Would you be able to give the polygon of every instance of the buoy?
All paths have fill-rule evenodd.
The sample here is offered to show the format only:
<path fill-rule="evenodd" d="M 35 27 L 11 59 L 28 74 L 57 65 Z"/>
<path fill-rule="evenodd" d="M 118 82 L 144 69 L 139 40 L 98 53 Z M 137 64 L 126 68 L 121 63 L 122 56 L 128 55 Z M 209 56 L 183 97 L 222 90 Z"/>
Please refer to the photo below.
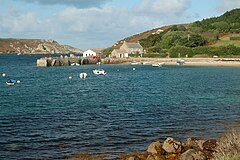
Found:
<path fill-rule="evenodd" d="M 2 77 L 6 77 L 6 73 L 2 73 Z"/>
<path fill-rule="evenodd" d="M 87 77 L 87 73 L 80 73 L 79 77 L 80 75 L 80 79 L 81 77 L 83 79 Z"/>
<path fill-rule="evenodd" d="M 132 69 L 135 70 L 135 68 Z"/>
<path fill-rule="evenodd" d="M 21 81 L 19 80 L 17 80 L 16 83 L 20 84 Z"/>
<path fill-rule="evenodd" d="M 72 76 L 69 76 L 68 79 L 71 80 L 72 80 Z"/>

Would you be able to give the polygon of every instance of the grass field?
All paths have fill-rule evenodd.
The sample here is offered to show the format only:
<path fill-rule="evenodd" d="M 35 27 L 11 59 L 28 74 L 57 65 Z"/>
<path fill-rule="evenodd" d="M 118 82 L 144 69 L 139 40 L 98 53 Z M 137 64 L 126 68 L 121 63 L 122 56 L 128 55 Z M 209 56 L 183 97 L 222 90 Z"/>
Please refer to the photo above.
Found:
<path fill-rule="evenodd" d="M 238 40 L 230 40 L 230 37 L 240 37 L 240 34 L 228 34 L 230 35 L 226 35 L 224 36 L 219 38 L 220 40 L 216 42 L 213 46 L 218 46 L 216 47 L 221 46 L 236 45 L 234 46 L 240 47 L 240 41 Z"/>

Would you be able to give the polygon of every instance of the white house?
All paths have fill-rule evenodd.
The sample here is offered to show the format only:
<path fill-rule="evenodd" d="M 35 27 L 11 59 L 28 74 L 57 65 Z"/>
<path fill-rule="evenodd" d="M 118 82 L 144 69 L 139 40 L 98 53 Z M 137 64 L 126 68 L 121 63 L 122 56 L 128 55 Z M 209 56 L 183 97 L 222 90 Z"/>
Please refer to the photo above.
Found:
<path fill-rule="evenodd" d="M 90 50 L 88 50 L 83 53 L 83 57 L 96 57 L 97 55 L 97 53 L 89 49 Z"/>

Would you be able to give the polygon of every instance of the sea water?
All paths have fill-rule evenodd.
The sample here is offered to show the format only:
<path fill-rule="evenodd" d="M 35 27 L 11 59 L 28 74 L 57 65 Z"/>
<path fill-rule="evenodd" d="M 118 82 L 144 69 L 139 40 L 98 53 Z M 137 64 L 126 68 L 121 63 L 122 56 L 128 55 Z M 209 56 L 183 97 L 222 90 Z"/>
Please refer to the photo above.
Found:
<path fill-rule="evenodd" d="M 94 75 L 91 71 L 99 66 L 91 65 L 56 67 L 36 67 L 36 59 L 46 55 L 0 55 L 0 73 L 6 73 L 6 77 L 0 77 L 0 159 L 63 159 L 68 156 L 88 152 L 95 154 L 108 153 L 114 155 L 131 152 L 137 150 L 144 150 L 153 141 L 158 140 L 162 141 L 168 137 L 172 137 L 184 141 L 187 137 L 218 138 L 222 133 L 238 126 L 240 110 L 240 68 L 230 67 L 200 67 L 178 66 L 166 66 L 155 68 L 148 65 L 102 65 L 101 68 L 105 69 L 108 74 L 104 76 Z M 9 77 L 18 80 L 22 83 L 7 87 L 6 82 Z M 88 74 L 87 79 L 80 79 L 79 74 L 83 72 Z M 72 80 L 67 79 L 72 75 Z"/>

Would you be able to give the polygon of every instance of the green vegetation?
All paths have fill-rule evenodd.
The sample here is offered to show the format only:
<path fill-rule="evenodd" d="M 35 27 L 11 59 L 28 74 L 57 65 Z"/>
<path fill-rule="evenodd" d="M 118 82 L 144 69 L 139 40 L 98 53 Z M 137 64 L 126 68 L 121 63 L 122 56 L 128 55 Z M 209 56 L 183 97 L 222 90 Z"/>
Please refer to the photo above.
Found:
<path fill-rule="evenodd" d="M 212 45 L 216 47 L 223 46 L 233 45 L 235 46 L 240 47 L 240 36 L 238 36 L 239 34 L 238 35 L 237 33 L 237 37 L 236 34 L 230 34 L 225 36 L 224 36 L 219 39 L 219 41 L 218 41 L 214 44 Z"/>
<path fill-rule="evenodd" d="M 235 41 L 233 40 L 240 41 L 240 36 L 233 36 L 235 37 L 230 37 L 230 40 L 232 40 Z"/>
<path fill-rule="evenodd" d="M 104 49 L 103 53 L 106 55 L 107 58 L 111 53 L 113 50 L 113 48 L 111 47 Z"/>
<path fill-rule="evenodd" d="M 234 10 L 227 12 L 221 16 L 202 20 L 203 21 L 197 21 L 191 24 L 185 25 L 176 25 L 169 28 L 158 34 L 153 34 L 141 40 L 140 39 L 140 43 L 145 49 L 147 54 L 144 55 L 144 57 L 150 57 L 161 56 L 179 57 L 179 55 L 182 57 L 211 57 L 215 55 L 222 57 L 240 57 L 240 9 L 234 9 Z"/>

